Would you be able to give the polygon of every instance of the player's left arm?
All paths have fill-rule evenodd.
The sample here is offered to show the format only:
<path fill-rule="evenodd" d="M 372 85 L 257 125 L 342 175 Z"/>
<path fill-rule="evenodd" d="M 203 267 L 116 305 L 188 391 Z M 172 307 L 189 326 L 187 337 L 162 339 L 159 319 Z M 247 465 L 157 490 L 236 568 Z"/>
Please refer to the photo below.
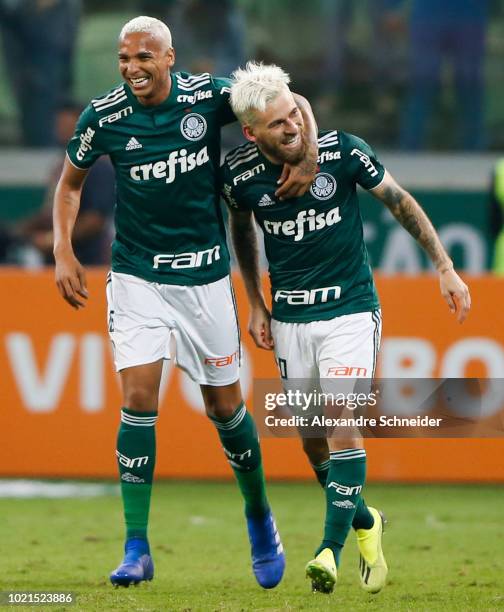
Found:
<path fill-rule="evenodd" d="M 460 324 L 466 319 L 471 305 L 471 300 L 468 287 L 454 270 L 453 263 L 443 246 L 431 222 L 422 208 L 412 195 L 400 186 L 386 170 L 383 179 L 378 186 L 370 189 L 370 193 L 385 204 L 397 220 L 411 235 L 420 245 L 428 255 L 439 274 L 441 292 L 452 313 L 458 312 L 457 318 Z"/>
<path fill-rule="evenodd" d="M 314 115 L 310 104 L 307 99 L 298 94 L 293 93 L 294 99 L 302 115 L 305 127 L 305 136 L 307 144 L 307 151 L 303 160 L 296 165 L 285 164 L 280 178 L 278 182 L 280 186 L 274 194 L 281 200 L 302 196 L 310 187 L 315 177 L 317 170 L 318 148 L 318 129 Z"/>

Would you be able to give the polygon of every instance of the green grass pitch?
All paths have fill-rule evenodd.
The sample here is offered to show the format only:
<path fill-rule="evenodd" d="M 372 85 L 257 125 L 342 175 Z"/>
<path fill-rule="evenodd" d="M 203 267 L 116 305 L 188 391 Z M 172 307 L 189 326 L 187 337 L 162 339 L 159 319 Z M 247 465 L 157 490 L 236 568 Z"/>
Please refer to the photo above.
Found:
<path fill-rule="evenodd" d="M 367 485 L 366 500 L 386 512 L 390 521 L 384 539 L 384 550 L 389 566 L 389 584 L 382 593 L 372 596 L 359 590 L 355 534 L 350 533 L 342 558 L 337 588 L 331 596 L 311 593 L 303 569 L 321 538 L 324 510 L 323 491 L 314 483 L 270 483 L 269 493 L 287 555 L 287 570 L 281 585 L 270 592 L 258 588 L 251 573 L 248 544 L 238 491 L 232 483 L 168 482 L 155 485 L 151 515 L 150 539 L 156 567 L 154 582 L 127 589 L 114 589 L 108 581 L 108 574 L 121 560 L 123 533 L 119 498 L 111 496 L 87 499 L 0 499 L 0 590 L 73 591 L 78 603 L 65 607 L 59 605 L 21 609 L 46 610 L 196 611 L 301 610 L 364 610 L 487 611 L 504 609 L 504 570 L 503 487 L 491 486 L 448 486 Z"/>

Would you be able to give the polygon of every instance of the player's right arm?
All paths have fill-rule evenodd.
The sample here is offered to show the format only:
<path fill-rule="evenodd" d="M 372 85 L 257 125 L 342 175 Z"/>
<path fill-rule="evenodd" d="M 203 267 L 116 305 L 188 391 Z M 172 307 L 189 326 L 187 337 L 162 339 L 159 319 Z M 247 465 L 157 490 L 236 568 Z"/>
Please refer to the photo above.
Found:
<path fill-rule="evenodd" d="M 82 188 L 87 174 L 87 169 L 81 169 L 71 164 L 67 157 L 64 164 L 63 170 L 55 192 L 53 211 L 54 246 L 55 268 L 55 278 L 58 289 L 63 298 L 73 307 L 77 309 L 84 306 L 88 296 L 84 269 L 75 256 L 72 244 L 72 234 L 79 209 Z"/>
<path fill-rule="evenodd" d="M 267 307 L 262 289 L 259 261 L 259 250 L 254 218 L 252 211 L 244 202 L 233 186 L 233 179 L 228 166 L 225 162 L 221 169 L 222 196 L 228 206 L 231 237 L 236 256 L 244 282 L 250 306 L 250 313 L 248 330 L 257 346 L 266 350 L 272 350 L 273 342 L 270 323 L 271 315 Z"/>
<path fill-rule="evenodd" d="M 54 248 L 56 284 L 63 298 L 73 307 L 77 309 L 84 306 L 87 295 L 86 278 L 84 269 L 75 256 L 72 245 L 72 235 L 80 205 L 81 192 L 88 170 L 101 155 L 107 153 L 100 141 L 100 131 L 97 113 L 92 102 L 82 113 L 77 123 L 74 134 L 67 146 L 67 154 L 60 179 L 55 192 L 53 211 Z"/>
<path fill-rule="evenodd" d="M 272 350 L 274 345 L 271 333 L 271 315 L 267 307 L 262 289 L 259 262 L 259 250 L 253 214 L 250 210 L 239 210 L 235 208 L 230 208 L 230 226 L 233 245 L 245 286 L 250 306 L 250 313 L 248 330 L 257 346 L 266 350 Z"/>

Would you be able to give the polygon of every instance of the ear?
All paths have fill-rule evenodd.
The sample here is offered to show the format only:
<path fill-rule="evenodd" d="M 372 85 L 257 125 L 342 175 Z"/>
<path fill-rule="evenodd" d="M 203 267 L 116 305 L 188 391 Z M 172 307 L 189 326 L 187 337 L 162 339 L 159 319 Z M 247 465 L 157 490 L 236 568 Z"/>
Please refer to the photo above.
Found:
<path fill-rule="evenodd" d="M 242 127 L 242 131 L 246 139 L 250 141 L 255 143 L 257 139 L 253 132 L 253 128 L 249 125 L 243 125 Z"/>
<path fill-rule="evenodd" d="M 175 50 L 172 46 L 172 48 L 168 49 L 167 53 L 168 59 L 168 64 L 170 68 L 174 66 L 176 57 L 175 54 Z"/>

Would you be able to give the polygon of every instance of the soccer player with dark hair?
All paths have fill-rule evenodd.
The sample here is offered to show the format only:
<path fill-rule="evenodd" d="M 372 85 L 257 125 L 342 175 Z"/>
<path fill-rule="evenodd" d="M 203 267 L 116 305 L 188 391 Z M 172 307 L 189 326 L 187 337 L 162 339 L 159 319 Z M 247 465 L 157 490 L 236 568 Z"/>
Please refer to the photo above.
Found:
<path fill-rule="evenodd" d="M 109 576 L 113 584 L 126 586 L 153 578 L 153 564 L 146 534 L 155 460 L 155 425 L 158 415 L 158 398 L 163 359 L 173 359 L 201 388 L 207 414 L 215 426 L 243 496 L 255 577 L 261 586 L 272 589 L 282 578 L 285 562 L 282 547 L 266 495 L 259 443 L 255 425 L 243 402 L 239 381 L 240 341 L 233 293 L 229 276 L 229 259 L 219 201 L 220 128 L 235 119 L 229 104 L 229 80 L 201 74 L 170 72 L 176 60 L 169 28 L 159 20 L 141 16 L 126 23 L 119 36 L 119 68 L 125 83 L 92 100 L 81 116 L 67 150 L 67 157 L 55 195 L 54 216 L 56 283 L 63 298 L 76 309 L 84 306 L 87 296 L 85 271 L 73 253 L 72 237 L 81 191 L 88 169 L 101 154 L 108 154 L 115 168 L 117 189 L 115 218 L 116 234 L 112 249 L 112 270 L 107 279 L 108 327 L 114 349 L 115 365 L 120 374 L 124 401 L 116 448 L 127 532 L 124 562 Z M 301 98 L 312 133 L 312 161 L 286 166 L 277 195 L 290 198 L 307 190 L 315 173 L 317 144 L 314 120 L 307 102 Z"/>
<path fill-rule="evenodd" d="M 359 382 L 361 386 L 373 378 L 381 331 L 381 312 L 365 245 L 356 189 L 360 185 L 382 201 L 425 250 L 438 271 L 442 295 L 461 323 L 471 307 L 468 288 L 457 274 L 432 225 L 420 206 L 388 173 L 367 143 L 353 135 L 336 130 L 319 133 L 319 170 L 308 193 L 284 203 L 275 194 L 275 185 L 283 163 L 296 163 L 304 158 L 307 148 L 303 118 L 288 86 L 289 76 L 279 67 L 250 63 L 234 72 L 230 102 L 249 142 L 229 153 L 222 168 L 223 194 L 229 205 L 233 242 L 246 287 L 251 309 L 249 331 L 258 347 L 275 351 L 284 389 L 311 392 L 316 385 L 323 393 L 334 388 L 335 378 L 346 375 L 349 365 L 353 371 L 351 378 L 340 378 L 350 390 Z M 361 494 L 366 474 L 366 453 L 359 432 L 351 431 L 340 437 L 303 438 L 304 449 L 326 494 L 326 518 L 323 540 L 306 568 L 314 590 L 330 593 L 336 582 L 340 555 L 351 526 L 355 529 L 360 553 L 360 583 L 365 591 L 376 593 L 384 587 L 388 570 L 381 546 L 383 516 L 375 509 L 367 506 Z M 261 290 L 255 219 L 263 231 L 271 281 L 272 311 L 271 316 Z"/>

